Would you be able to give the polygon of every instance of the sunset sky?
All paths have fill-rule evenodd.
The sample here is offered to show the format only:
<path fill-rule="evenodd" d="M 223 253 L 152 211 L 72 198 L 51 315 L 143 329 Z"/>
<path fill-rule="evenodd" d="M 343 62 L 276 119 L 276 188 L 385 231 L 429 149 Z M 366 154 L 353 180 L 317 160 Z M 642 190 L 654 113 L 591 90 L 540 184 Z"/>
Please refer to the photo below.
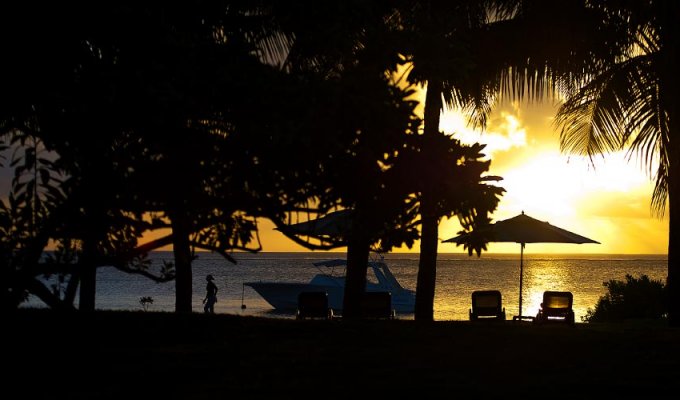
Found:
<path fill-rule="evenodd" d="M 655 217 L 651 212 L 650 205 L 653 183 L 643 166 L 634 157 L 628 161 L 625 152 L 610 154 L 595 160 L 594 166 L 586 159 L 561 153 L 559 147 L 559 133 L 552 123 L 557 107 L 557 103 L 546 101 L 530 103 L 503 102 L 496 107 L 484 132 L 475 131 L 467 126 L 465 118 L 457 111 L 443 112 L 440 128 L 467 143 L 479 142 L 487 144 L 486 153 L 492 160 L 490 174 L 502 176 L 503 180 L 498 184 L 507 189 L 493 218 L 494 221 L 510 218 L 524 211 L 527 215 L 596 240 L 602 244 L 528 244 L 525 253 L 596 253 L 619 254 L 666 254 L 668 243 L 668 220 Z M 265 251 L 306 251 L 273 229 L 273 224 L 263 220 L 260 233 Z M 440 223 L 439 236 L 443 241 L 456 235 L 460 228 L 456 218 Z M 520 245 L 511 243 L 489 243 L 489 253 L 517 253 Z M 439 253 L 464 253 L 463 248 L 450 243 L 439 243 Z M 403 248 L 394 252 L 419 252 L 419 243 L 411 249 Z"/>
<path fill-rule="evenodd" d="M 650 205 L 653 183 L 643 166 L 634 158 L 627 162 L 625 153 L 611 154 L 595 160 L 594 168 L 586 159 L 559 153 L 559 133 L 551 122 L 558 106 L 549 101 L 534 103 L 501 103 L 495 109 L 484 132 L 475 131 L 468 127 L 464 118 L 459 112 L 449 111 L 443 113 L 440 128 L 467 143 L 479 142 L 487 144 L 486 153 L 492 160 L 489 174 L 503 177 L 499 185 L 507 189 L 494 216 L 495 221 L 513 217 L 523 211 L 530 216 L 595 240 L 602 244 L 531 244 L 526 246 L 526 253 L 666 254 L 668 243 L 668 220 L 652 216 Z M 260 220 L 260 235 L 264 251 L 308 251 L 277 232 L 269 220 Z M 440 241 L 456 236 L 460 228 L 456 218 L 442 221 L 439 231 Z M 515 253 L 519 251 L 519 245 L 511 243 L 489 243 L 489 253 Z M 5 168 L 0 174 L 0 190 L 4 198 L 9 188 L 10 172 Z M 463 248 L 450 243 L 439 243 L 439 253 L 464 253 Z M 394 252 L 419 252 L 419 243 L 412 247 L 398 249 Z M 152 234 L 156 237 L 168 231 Z M 424 98 L 424 90 L 419 95 Z"/>

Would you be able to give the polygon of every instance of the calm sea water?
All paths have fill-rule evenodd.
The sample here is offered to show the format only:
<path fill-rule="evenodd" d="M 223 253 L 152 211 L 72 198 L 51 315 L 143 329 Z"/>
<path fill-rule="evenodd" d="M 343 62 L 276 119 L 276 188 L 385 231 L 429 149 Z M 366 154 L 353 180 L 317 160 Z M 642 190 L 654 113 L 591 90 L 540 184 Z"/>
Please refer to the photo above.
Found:
<path fill-rule="evenodd" d="M 652 279 L 665 281 L 667 274 L 667 255 L 540 255 L 524 254 L 523 315 L 537 315 L 543 291 L 550 290 L 572 291 L 574 298 L 574 309 L 578 322 L 606 291 L 602 283 L 612 279 L 625 280 L 626 273 L 637 277 L 644 274 Z M 316 261 L 345 257 L 344 253 L 310 252 L 306 253 L 238 253 L 233 256 L 238 262 L 235 266 L 215 253 L 199 253 L 193 265 L 193 310 L 202 313 L 202 302 L 205 292 L 205 276 L 212 273 L 219 288 L 218 299 L 215 309 L 217 313 L 266 316 L 277 318 L 290 318 L 294 316 L 277 313 L 251 288 L 242 284 L 247 281 L 285 281 L 308 282 L 319 270 L 311 264 Z M 463 254 L 439 254 L 437 266 L 437 279 L 434 310 L 436 320 L 467 320 L 473 290 L 496 289 L 501 291 L 508 320 L 518 313 L 519 285 L 519 254 L 501 255 L 483 254 L 480 258 Z M 104 310 L 141 310 L 140 297 L 150 296 L 154 299 L 149 311 L 174 311 L 175 282 L 158 284 L 141 276 L 125 274 L 113 268 L 104 267 L 98 270 L 96 308 Z M 385 254 L 385 260 L 396 277 L 405 288 L 415 289 L 418 263 L 418 254 Z M 154 266 L 161 266 L 163 261 L 172 261 L 172 252 L 157 252 L 150 255 Z M 41 307 L 40 301 L 32 297 L 26 305 Z M 402 315 L 398 318 L 413 319 L 413 315 Z"/>

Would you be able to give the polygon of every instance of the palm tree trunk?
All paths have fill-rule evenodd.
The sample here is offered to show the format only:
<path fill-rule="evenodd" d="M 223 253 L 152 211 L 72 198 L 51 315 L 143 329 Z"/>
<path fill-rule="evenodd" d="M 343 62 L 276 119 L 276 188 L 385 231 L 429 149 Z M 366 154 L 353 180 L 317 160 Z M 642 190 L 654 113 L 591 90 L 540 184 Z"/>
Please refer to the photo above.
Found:
<path fill-rule="evenodd" d="M 420 254 L 416 291 L 416 301 L 414 319 L 420 321 L 432 321 L 434 317 L 433 309 L 436 279 L 436 267 L 438 240 L 438 227 L 439 219 L 436 208 L 437 202 L 433 195 L 433 190 L 426 184 L 421 195 L 421 218 L 422 222 L 421 229 Z M 433 140 L 439 132 L 440 113 L 442 108 L 441 83 L 437 80 L 429 80 L 427 89 L 424 116 L 424 153 L 428 154 L 429 150 L 433 145 Z M 424 182 L 431 182 L 425 176 Z"/>
<path fill-rule="evenodd" d="M 176 276 L 175 275 L 176 293 L 176 302 L 175 311 L 178 313 L 192 313 L 192 278 L 191 255 L 191 249 L 189 241 L 190 230 L 190 226 L 188 218 L 184 212 L 176 212 L 172 216 L 173 251 L 174 253 Z"/>
<path fill-rule="evenodd" d="M 365 291 L 366 285 L 367 266 L 370 247 L 370 242 L 363 233 L 359 229 L 355 229 L 352 233 L 348 241 L 347 254 L 347 267 L 343 303 L 342 319 L 348 319 L 359 318 L 361 315 L 361 299 Z"/>
<path fill-rule="evenodd" d="M 96 257 L 96 243 L 94 239 L 90 238 L 84 238 L 82 245 L 82 254 L 79 263 L 78 271 L 80 283 L 79 302 L 79 311 L 86 312 L 91 312 L 95 310 L 96 282 L 96 267 L 95 263 Z"/>

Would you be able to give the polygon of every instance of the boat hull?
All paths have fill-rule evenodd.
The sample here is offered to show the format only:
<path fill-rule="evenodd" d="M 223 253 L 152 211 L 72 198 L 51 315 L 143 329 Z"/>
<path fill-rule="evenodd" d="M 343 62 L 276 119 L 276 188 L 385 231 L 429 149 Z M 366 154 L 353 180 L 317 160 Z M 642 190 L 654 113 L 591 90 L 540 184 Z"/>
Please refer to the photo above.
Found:
<path fill-rule="evenodd" d="M 341 312 L 343 307 L 344 287 L 337 282 L 331 282 L 334 284 L 316 284 L 312 283 L 278 282 L 248 282 L 243 284 L 252 288 L 269 304 L 278 311 L 287 312 L 294 312 L 297 308 L 297 301 L 299 293 L 307 291 L 324 291 L 328 294 L 329 306 L 336 312 Z M 398 293 L 392 293 L 392 304 L 395 311 L 401 314 L 408 314 L 414 312 L 415 299 L 415 292 L 408 290 L 403 290 Z M 367 287 L 367 291 L 386 291 L 385 289 L 376 285 L 375 287 Z"/>

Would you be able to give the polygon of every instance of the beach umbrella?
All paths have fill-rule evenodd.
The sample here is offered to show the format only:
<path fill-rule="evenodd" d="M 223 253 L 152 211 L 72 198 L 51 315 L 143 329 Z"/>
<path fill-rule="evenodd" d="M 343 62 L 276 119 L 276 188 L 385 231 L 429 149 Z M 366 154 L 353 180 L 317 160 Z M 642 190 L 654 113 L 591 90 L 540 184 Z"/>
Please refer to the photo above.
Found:
<path fill-rule="evenodd" d="M 521 214 L 509 219 L 499 221 L 481 229 L 490 242 L 512 242 L 520 244 L 520 275 L 519 298 L 519 315 L 513 318 L 522 320 L 523 253 L 526 243 L 570 243 L 575 244 L 594 243 L 599 244 L 599 242 L 555 226 L 547 222 L 538 220 L 528 216 L 522 210 Z M 457 244 L 464 244 L 472 233 L 466 233 L 443 241 L 444 242 L 453 242 Z"/>
<path fill-rule="evenodd" d="M 336 237 L 346 235 L 351 227 L 351 210 L 346 209 L 335 211 L 316 219 L 298 223 L 287 225 L 285 229 L 289 232 L 295 234 L 313 236 L 319 236 Z"/>

